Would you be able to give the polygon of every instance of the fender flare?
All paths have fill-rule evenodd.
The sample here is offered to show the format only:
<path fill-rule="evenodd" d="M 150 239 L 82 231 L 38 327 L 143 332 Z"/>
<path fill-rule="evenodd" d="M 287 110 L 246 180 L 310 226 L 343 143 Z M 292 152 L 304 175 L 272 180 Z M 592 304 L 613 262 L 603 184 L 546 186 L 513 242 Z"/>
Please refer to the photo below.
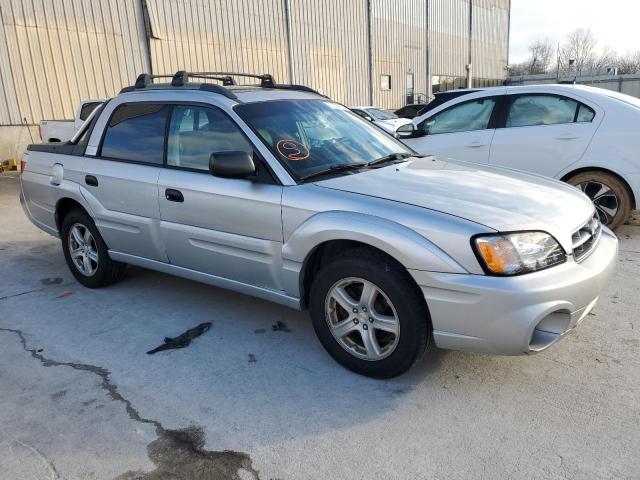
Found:
<path fill-rule="evenodd" d="M 462 266 L 429 240 L 408 227 L 386 219 L 367 214 L 339 211 L 329 211 L 316 214 L 309 218 L 294 231 L 283 245 L 283 260 L 290 270 L 301 270 L 304 263 L 309 256 L 319 245 L 332 240 L 350 240 L 367 244 L 380 250 L 393 257 L 407 269 L 452 273 L 468 273 Z M 292 268 L 295 264 L 300 268 Z"/>

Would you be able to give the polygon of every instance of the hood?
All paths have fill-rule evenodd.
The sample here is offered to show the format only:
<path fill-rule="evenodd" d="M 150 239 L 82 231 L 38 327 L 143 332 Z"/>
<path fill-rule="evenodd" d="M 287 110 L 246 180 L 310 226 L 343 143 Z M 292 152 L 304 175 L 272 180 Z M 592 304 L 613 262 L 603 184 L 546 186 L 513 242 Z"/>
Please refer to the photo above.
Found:
<path fill-rule="evenodd" d="M 400 118 L 395 119 L 381 120 L 375 120 L 375 123 L 386 130 L 394 134 L 400 126 L 412 123 L 411 119 Z"/>
<path fill-rule="evenodd" d="M 386 199 L 438 211 L 466 219 L 498 231 L 531 230 L 542 230 L 551 234 L 566 248 L 571 249 L 571 233 L 584 224 L 593 214 L 594 208 L 590 200 L 576 188 L 558 181 L 509 169 L 482 166 L 470 163 L 439 159 L 435 157 L 412 158 L 406 162 L 317 182 L 317 186 Z"/>

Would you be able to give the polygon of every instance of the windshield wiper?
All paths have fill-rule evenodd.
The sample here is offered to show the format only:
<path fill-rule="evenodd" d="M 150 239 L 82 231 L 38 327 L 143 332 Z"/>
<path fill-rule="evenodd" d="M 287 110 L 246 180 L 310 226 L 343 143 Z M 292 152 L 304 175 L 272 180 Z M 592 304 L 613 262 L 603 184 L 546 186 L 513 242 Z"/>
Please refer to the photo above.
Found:
<path fill-rule="evenodd" d="M 366 166 L 369 167 L 380 165 L 391 162 L 399 160 L 403 160 L 412 156 L 411 154 L 407 153 L 401 153 L 397 152 L 382 157 L 374 160 L 367 163 Z"/>
<path fill-rule="evenodd" d="M 335 165 L 326 169 L 301 177 L 301 180 L 304 181 L 325 175 L 344 171 L 357 170 L 367 167 L 369 165 L 366 163 L 355 163 L 353 164 L 347 164 Z"/>

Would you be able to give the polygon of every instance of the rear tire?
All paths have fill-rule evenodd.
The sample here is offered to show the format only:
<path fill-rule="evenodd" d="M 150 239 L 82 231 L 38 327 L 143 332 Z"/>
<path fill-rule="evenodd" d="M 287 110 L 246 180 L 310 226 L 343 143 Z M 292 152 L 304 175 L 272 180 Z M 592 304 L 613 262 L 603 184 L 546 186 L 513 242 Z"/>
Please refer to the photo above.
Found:
<path fill-rule="evenodd" d="M 311 288 L 309 305 L 312 322 L 319 340 L 330 355 L 339 363 L 348 369 L 365 376 L 376 378 L 393 378 L 407 371 L 426 350 L 432 329 L 429 315 L 423 295 L 406 270 L 394 260 L 381 252 L 367 248 L 355 248 L 340 254 L 322 267 L 315 277 Z"/>
<path fill-rule="evenodd" d="M 567 183 L 579 187 L 593 202 L 599 215 L 601 222 L 610 228 L 615 229 L 623 223 L 629 216 L 631 209 L 631 195 L 627 187 L 620 179 L 613 175 L 602 171 L 588 171 L 576 175 L 568 179 Z"/>
<path fill-rule="evenodd" d="M 79 283 L 89 288 L 100 288 L 114 283 L 120 280 L 124 275 L 126 264 L 112 260 L 109 256 L 107 247 L 92 219 L 86 212 L 76 209 L 68 213 L 62 222 L 61 237 L 64 255 L 69 269 Z"/>

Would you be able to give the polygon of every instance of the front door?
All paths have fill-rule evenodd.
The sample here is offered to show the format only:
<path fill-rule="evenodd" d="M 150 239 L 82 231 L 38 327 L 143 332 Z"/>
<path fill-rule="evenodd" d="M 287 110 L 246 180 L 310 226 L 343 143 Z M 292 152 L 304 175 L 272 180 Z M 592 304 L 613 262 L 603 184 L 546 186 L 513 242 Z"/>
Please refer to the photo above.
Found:
<path fill-rule="evenodd" d="M 492 126 L 492 118 L 497 101 L 497 97 L 475 99 L 457 104 L 434 113 L 430 112 L 414 120 L 418 136 L 402 141 L 421 154 L 432 155 L 483 164 L 488 163 L 491 145 L 495 130 Z"/>
<path fill-rule="evenodd" d="M 222 111 L 214 107 L 194 105 L 173 106 L 167 142 L 167 167 L 161 171 L 159 180 L 160 224 L 161 235 L 170 263 L 182 267 L 248 284 L 276 290 L 281 290 L 279 278 L 282 242 L 281 205 L 282 187 L 273 182 L 215 177 L 209 173 L 209 158 L 213 153 L 227 151 L 244 151 L 253 155 L 254 148 L 236 124 Z"/>

